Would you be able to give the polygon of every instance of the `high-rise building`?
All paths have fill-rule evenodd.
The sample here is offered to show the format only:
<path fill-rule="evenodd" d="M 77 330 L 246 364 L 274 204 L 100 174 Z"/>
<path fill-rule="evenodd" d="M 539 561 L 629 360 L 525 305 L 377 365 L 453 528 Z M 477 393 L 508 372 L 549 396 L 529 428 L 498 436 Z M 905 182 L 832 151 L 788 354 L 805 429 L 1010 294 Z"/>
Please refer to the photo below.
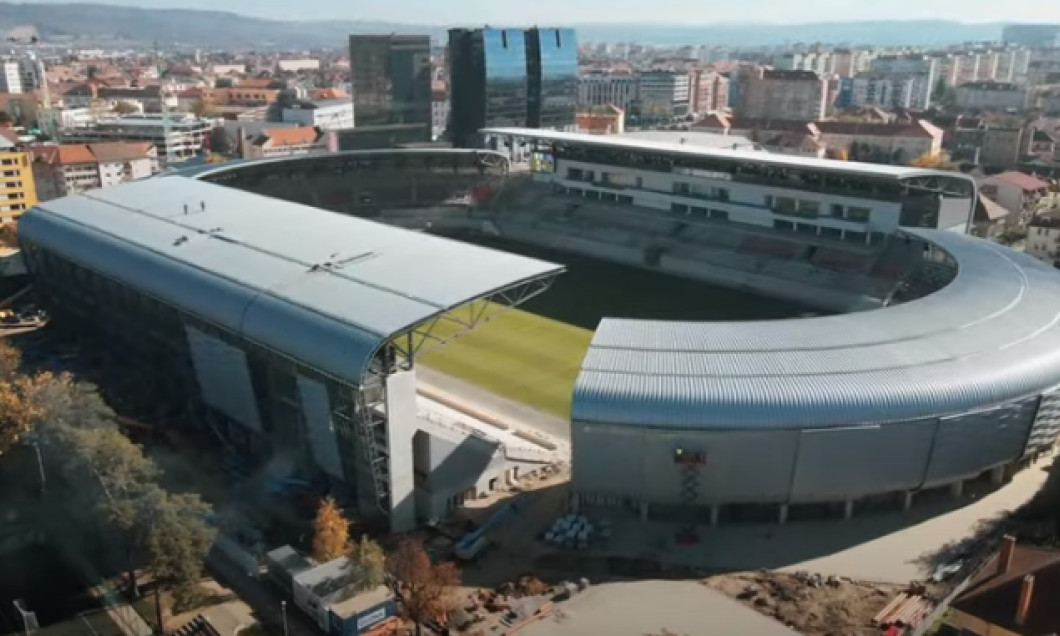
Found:
<path fill-rule="evenodd" d="M 407 141 L 430 141 L 432 118 L 432 87 L 430 38 L 426 35 L 350 35 L 350 58 L 355 127 L 403 126 L 423 134 L 416 134 Z"/>
<path fill-rule="evenodd" d="M 599 106 L 614 105 L 626 111 L 631 110 L 634 102 L 638 99 L 639 89 L 639 78 L 631 74 L 591 73 L 580 77 L 578 85 L 578 101 L 581 106 Z"/>
<path fill-rule="evenodd" d="M 542 128 L 562 131 L 575 129 L 578 91 L 578 64 L 576 36 L 573 29 L 543 29 L 533 28 L 526 32 L 528 80 L 528 126 L 534 128 Z"/>
<path fill-rule="evenodd" d="M 529 122 L 528 83 L 525 34 L 523 30 L 487 28 L 480 29 L 454 29 L 449 31 L 449 50 L 451 117 L 450 137 L 457 147 L 477 147 L 481 145 L 479 130 L 485 127 L 527 127 Z"/>
<path fill-rule="evenodd" d="M 22 76 L 21 67 L 17 61 L 0 61 L 0 92 L 17 94 L 23 93 Z"/>
<path fill-rule="evenodd" d="M 653 71 L 644 73 L 640 77 L 639 98 L 633 109 L 642 122 L 667 120 L 688 115 L 690 106 L 690 79 L 688 73 L 669 71 Z"/>
<path fill-rule="evenodd" d="M 525 127 L 573 130 L 576 125 L 575 112 L 578 97 L 577 46 L 574 31 L 569 29 L 498 29 L 488 27 L 480 29 L 450 29 L 448 58 L 450 79 L 451 123 L 449 134 L 455 145 L 462 147 L 479 147 L 483 142 L 478 132 L 483 127 Z"/>

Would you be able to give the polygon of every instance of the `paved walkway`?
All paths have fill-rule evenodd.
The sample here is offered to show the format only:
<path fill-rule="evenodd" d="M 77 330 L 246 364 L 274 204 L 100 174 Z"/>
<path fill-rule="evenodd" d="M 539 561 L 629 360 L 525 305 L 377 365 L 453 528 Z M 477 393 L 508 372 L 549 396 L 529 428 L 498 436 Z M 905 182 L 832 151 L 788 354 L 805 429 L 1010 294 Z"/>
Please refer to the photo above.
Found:
<path fill-rule="evenodd" d="M 794 521 L 782 526 L 775 524 L 740 524 L 700 528 L 701 543 L 694 546 L 676 546 L 674 540 L 680 525 L 640 521 L 615 511 L 596 510 L 594 514 L 612 519 L 613 537 L 606 551 L 628 557 L 651 556 L 664 562 L 697 566 L 708 569 L 754 570 L 763 568 L 787 571 L 801 570 L 862 580 L 903 584 L 930 576 L 936 564 L 929 557 L 973 534 L 979 522 L 994 519 L 1018 508 L 1035 496 L 1047 479 L 1052 458 L 1048 457 L 1015 476 L 1009 484 L 980 498 L 955 501 L 945 496 L 924 505 L 916 505 L 907 513 L 865 513 L 850 520 Z"/>
<path fill-rule="evenodd" d="M 753 635 L 758 636 L 798 636 L 791 629 L 697 582 L 644 581 L 605 584 L 591 587 L 569 601 L 560 603 L 555 614 L 532 624 L 520 631 L 520 636 L 583 636 L 587 635 L 640 636 L 663 633 L 664 629 L 681 636 Z"/>
<path fill-rule="evenodd" d="M 207 568 L 216 579 L 237 594 L 241 600 L 253 609 L 253 615 L 262 623 L 272 628 L 273 633 L 284 633 L 285 622 L 281 603 L 285 598 L 278 588 L 259 578 L 248 576 L 243 568 L 226 557 L 219 550 L 213 550 L 207 560 Z M 321 636 L 321 632 L 315 623 L 287 598 L 286 615 L 286 627 L 288 636 Z"/>

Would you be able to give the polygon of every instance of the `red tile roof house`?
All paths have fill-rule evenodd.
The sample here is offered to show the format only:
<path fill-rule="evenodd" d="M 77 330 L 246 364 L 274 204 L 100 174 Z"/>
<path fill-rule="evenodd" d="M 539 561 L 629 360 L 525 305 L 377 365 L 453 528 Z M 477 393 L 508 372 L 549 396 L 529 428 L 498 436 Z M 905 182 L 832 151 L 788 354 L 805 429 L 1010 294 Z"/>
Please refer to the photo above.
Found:
<path fill-rule="evenodd" d="M 1010 224 L 1026 222 L 1041 208 L 1048 207 L 1057 200 L 1056 193 L 1051 192 L 1051 184 L 1034 176 L 1015 171 L 1008 171 L 980 180 L 980 194 L 991 199 L 1010 211 Z"/>
<path fill-rule="evenodd" d="M 953 601 L 946 623 L 960 630 L 962 634 L 985 636 L 1047 636 L 1060 634 L 1060 552 L 1017 545 L 1013 537 L 1005 537 L 999 554 L 977 574 L 968 588 Z"/>

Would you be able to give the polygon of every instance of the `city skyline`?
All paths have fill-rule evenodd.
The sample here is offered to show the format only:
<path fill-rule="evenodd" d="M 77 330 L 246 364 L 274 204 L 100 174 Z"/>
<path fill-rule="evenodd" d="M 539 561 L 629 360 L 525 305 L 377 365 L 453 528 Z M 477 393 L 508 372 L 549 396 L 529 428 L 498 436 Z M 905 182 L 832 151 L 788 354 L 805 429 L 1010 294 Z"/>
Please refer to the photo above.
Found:
<path fill-rule="evenodd" d="M 549 16 L 549 24 L 595 23 L 599 24 L 644 22 L 680 25 L 730 23 L 799 24 L 818 22 L 942 19 L 974 23 L 997 22 L 1060 22 L 1060 5 L 1043 3 L 1035 0 L 1012 0 L 1003 4 L 981 0 L 933 0 L 902 7 L 901 15 L 896 17 L 893 7 L 870 4 L 855 4 L 840 0 L 815 0 L 810 6 L 777 0 L 760 0 L 751 6 L 717 4 L 706 7 L 695 0 L 657 0 L 649 5 L 635 0 L 610 0 L 604 5 L 599 2 L 572 4 L 564 0 L 539 0 L 531 4 L 499 3 L 488 0 L 460 0 L 450 3 L 440 3 L 435 0 L 407 0 L 403 3 L 363 2 L 353 7 L 337 0 L 304 0 L 296 5 L 284 3 L 261 3 L 256 0 L 230 0 L 220 4 L 210 0 L 111 0 L 108 4 L 145 8 L 224 10 L 254 17 L 283 20 L 313 20 L 334 19 L 381 21 L 416 24 L 537 24 L 543 14 Z M 36 0 L 35 4 L 89 4 L 76 0 Z"/>

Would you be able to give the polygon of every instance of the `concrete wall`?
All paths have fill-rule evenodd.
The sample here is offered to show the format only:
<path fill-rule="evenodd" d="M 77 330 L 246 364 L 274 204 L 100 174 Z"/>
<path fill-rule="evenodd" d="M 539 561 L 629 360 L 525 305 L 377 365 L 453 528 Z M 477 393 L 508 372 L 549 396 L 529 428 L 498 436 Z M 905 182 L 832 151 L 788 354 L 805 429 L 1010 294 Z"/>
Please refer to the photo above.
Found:
<path fill-rule="evenodd" d="M 392 373 L 386 379 L 387 401 L 387 447 L 389 451 L 388 465 L 391 508 L 390 512 L 391 528 L 393 532 L 407 532 L 416 526 L 416 514 L 413 454 L 413 435 L 417 429 L 416 392 L 415 371 Z"/>

